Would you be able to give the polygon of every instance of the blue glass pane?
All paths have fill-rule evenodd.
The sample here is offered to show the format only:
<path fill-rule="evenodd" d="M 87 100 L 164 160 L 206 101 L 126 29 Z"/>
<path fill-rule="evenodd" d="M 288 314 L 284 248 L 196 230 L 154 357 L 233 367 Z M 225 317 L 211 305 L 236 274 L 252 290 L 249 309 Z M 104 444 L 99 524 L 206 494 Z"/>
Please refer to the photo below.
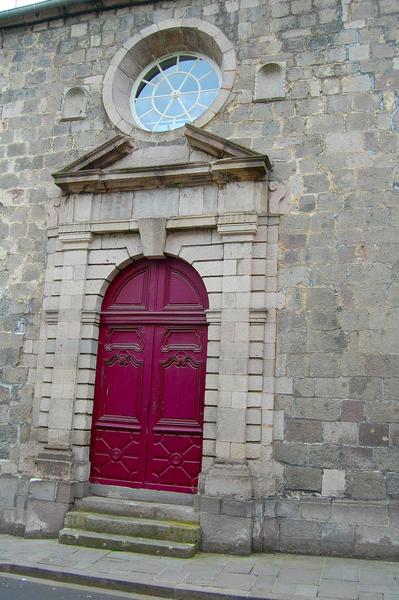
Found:
<path fill-rule="evenodd" d="M 182 61 L 180 61 L 179 66 L 179 72 L 184 72 L 186 73 L 190 71 L 195 63 L 197 59 L 189 58 L 189 59 Z"/>
<path fill-rule="evenodd" d="M 218 89 L 219 87 L 219 79 L 217 75 L 214 71 L 206 73 L 202 78 L 199 79 L 202 88 L 205 89 Z"/>
<path fill-rule="evenodd" d="M 196 105 L 192 107 L 189 111 L 190 117 L 192 122 L 194 120 L 203 114 L 206 109 L 205 109 L 201 106 L 197 104 Z"/>
<path fill-rule="evenodd" d="M 171 116 L 180 116 L 185 114 L 184 109 L 178 99 L 174 99 L 176 100 L 173 100 L 165 114 L 170 117 Z"/>
<path fill-rule="evenodd" d="M 199 98 L 199 93 L 195 92 L 197 93 L 190 93 L 186 95 L 182 95 L 180 98 L 181 103 L 183 104 L 184 108 L 188 110 L 192 108 L 196 103 Z"/>
<path fill-rule="evenodd" d="M 149 124 L 158 122 L 161 117 L 155 110 L 152 110 L 141 118 L 141 122 L 145 125 L 149 125 Z"/>
<path fill-rule="evenodd" d="M 207 91 L 201 92 L 199 96 L 198 103 L 202 105 L 207 107 L 207 108 L 211 106 L 211 105 L 215 99 L 218 93 L 218 89 L 214 91 Z"/>
<path fill-rule="evenodd" d="M 200 87 L 199 82 L 194 78 L 188 75 L 184 80 L 182 84 L 179 89 L 183 93 L 198 91 L 199 91 Z"/>
<path fill-rule="evenodd" d="M 151 99 L 143 98 L 139 98 L 135 100 L 135 107 L 137 115 L 140 116 L 152 109 L 152 103 Z"/>
<path fill-rule="evenodd" d="M 167 111 L 168 107 L 171 102 L 171 100 L 170 96 L 165 96 L 167 97 L 155 98 L 154 99 L 154 108 L 162 114 L 166 112 L 164 111 Z"/>
<path fill-rule="evenodd" d="M 169 81 L 174 90 L 179 90 L 180 88 L 183 84 L 186 78 L 186 74 L 182 73 L 176 73 L 178 74 L 173 74 L 169 76 Z"/>
<path fill-rule="evenodd" d="M 171 86 L 167 79 L 167 78 L 164 77 L 157 85 L 154 92 L 154 96 L 166 95 L 170 95 L 173 88 Z"/>

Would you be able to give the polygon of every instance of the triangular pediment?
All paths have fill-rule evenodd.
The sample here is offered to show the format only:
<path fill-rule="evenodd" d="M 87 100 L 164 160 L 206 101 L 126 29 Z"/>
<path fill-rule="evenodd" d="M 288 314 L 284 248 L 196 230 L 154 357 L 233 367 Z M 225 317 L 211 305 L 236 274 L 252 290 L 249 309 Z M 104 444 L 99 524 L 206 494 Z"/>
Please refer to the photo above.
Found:
<path fill-rule="evenodd" d="M 86 154 L 82 157 L 67 165 L 60 171 L 55 174 L 62 173 L 66 173 L 79 172 L 87 170 L 102 170 L 111 166 L 133 151 L 137 146 L 133 139 L 122 135 L 117 135 L 94 150 Z"/>
<path fill-rule="evenodd" d="M 133 191 L 139 189 L 203 185 L 215 183 L 219 184 L 234 180 L 262 179 L 266 176 L 271 167 L 268 157 L 218 136 L 202 130 L 192 125 L 186 125 L 184 131 L 188 147 L 197 151 L 197 159 L 184 162 L 173 162 L 173 155 L 171 162 L 146 165 L 136 164 L 134 159 L 138 146 L 133 139 L 122 135 L 118 135 L 89 153 L 69 164 L 53 175 L 55 182 L 66 194 L 77 193 L 116 191 Z M 174 155 L 172 146 L 169 154 Z M 126 159 L 130 155 L 127 166 Z"/>

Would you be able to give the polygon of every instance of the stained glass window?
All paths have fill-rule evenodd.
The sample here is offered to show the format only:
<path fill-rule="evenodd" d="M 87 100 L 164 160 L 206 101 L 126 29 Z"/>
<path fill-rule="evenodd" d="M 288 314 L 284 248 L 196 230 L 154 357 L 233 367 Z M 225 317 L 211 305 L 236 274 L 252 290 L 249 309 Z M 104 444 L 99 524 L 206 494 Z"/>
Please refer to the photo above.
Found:
<path fill-rule="evenodd" d="M 218 67 L 208 58 L 193 54 L 176 54 L 157 61 L 148 66 L 132 90 L 131 102 L 133 115 L 138 125 L 148 131 L 159 132 L 173 130 L 193 121 L 203 114 L 211 105 L 220 91 L 220 73 Z"/>

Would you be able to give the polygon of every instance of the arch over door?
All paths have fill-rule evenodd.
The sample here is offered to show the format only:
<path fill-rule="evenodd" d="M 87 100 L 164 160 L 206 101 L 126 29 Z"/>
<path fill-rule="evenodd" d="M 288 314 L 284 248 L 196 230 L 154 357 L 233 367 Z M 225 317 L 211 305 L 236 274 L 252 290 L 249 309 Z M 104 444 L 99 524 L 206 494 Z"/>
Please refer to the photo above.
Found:
<path fill-rule="evenodd" d="M 189 265 L 178 259 L 169 258 L 162 261 L 143 259 L 129 266 L 118 275 L 108 289 L 103 301 L 100 326 L 91 445 L 91 481 L 98 483 L 194 493 L 197 489 L 198 475 L 201 467 L 203 419 L 207 345 L 207 325 L 204 311 L 208 305 L 206 289 L 198 273 Z"/>

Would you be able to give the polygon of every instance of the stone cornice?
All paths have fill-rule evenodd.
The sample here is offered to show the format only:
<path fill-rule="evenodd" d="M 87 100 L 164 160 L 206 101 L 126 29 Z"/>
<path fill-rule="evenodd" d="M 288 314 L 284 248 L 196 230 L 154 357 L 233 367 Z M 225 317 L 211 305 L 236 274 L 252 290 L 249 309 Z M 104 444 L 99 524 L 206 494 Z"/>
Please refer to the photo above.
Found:
<path fill-rule="evenodd" d="M 202 162 L 161 165 L 157 167 L 138 167 L 108 170 L 92 169 L 73 172 L 59 172 L 53 175 L 56 185 L 67 194 L 116 192 L 169 187 L 193 186 L 214 184 L 219 185 L 232 181 L 255 180 L 263 178 L 268 174 L 267 161 L 267 156 L 259 156 L 223 159 L 208 163 Z"/>

